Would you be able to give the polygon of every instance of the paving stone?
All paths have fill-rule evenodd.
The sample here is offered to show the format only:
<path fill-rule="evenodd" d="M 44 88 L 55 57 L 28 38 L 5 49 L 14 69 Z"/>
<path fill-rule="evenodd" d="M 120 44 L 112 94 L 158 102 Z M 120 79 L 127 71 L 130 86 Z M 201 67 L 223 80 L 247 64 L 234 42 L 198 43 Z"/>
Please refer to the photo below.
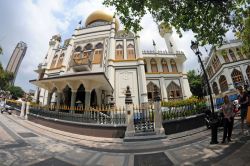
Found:
<path fill-rule="evenodd" d="M 109 166 L 122 166 L 124 165 L 125 157 L 126 156 L 108 155 L 103 155 L 96 164 L 98 165 Z"/>
<path fill-rule="evenodd" d="M 32 166 L 75 166 L 71 164 L 61 160 L 54 158 L 50 158 L 45 160 L 44 160 L 40 162 L 30 165 Z"/>
<path fill-rule="evenodd" d="M 37 135 L 33 133 L 29 132 L 25 132 L 23 133 L 19 133 L 17 134 L 24 138 L 35 137 L 37 137 Z"/>
<path fill-rule="evenodd" d="M 135 155 L 134 158 L 134 166 L 168 166 L 173 165 L 173 164 L 170 159 L 166 156 L 164 152 L 159 152 L 161 153 L 144 154 Z"/>

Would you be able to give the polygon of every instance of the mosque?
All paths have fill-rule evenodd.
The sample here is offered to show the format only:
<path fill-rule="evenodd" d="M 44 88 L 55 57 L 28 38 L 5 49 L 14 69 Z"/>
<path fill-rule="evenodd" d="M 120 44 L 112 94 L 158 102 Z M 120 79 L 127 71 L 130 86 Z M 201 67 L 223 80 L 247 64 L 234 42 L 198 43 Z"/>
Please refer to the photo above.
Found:
<path fill-rule="evenodd" d="M 118 106 L 125 106 L 125 95 L 126 87 L 129 86 L 131 91 L 133 103 L 137 105 L 148 102 L 152 102 L 154 98 L 155 85 L 160 93 L 162 101 L 181 100 L 190 97 L 191 95 L 188 79 L 183 67 L 186 57 L 183 52 L 176 50 L 176 45 L 173 39 L 171 27 L 164 24 L 159 25 L 159 33 L 165 39 L 167 50 L 157 51 L 154 43 L 154 50 L 141 50 L 140 36 L 131 32 L 127 32 L 119 29 L 119 21 L 113 15 L 103 11 L 99 10 L 90 14 L 85 21 L 85 26 L 79 25 L 75 30 L 71 38 L 66 40 L 61 45 L 61 39 L 60 35 L 56 35 L 51 38 L 49 42 L 49 49 L 42 63 L 40 63 L 35 71 L 38 73 L 38 78 L 34 80 L 29 81 L 38 87 L 35 95 L 36 102 L 42 105 L 52 105 L 50 104 L 73 106 L 80 104 L 84 107 L 92 107 L 106 105 L 113 103 Z"/>

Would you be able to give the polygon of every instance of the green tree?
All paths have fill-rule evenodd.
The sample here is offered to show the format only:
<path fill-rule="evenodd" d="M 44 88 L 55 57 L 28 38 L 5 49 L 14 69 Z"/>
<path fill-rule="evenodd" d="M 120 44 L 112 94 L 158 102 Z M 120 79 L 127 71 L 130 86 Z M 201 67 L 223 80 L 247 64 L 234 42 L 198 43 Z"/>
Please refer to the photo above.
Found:
<path fill-rule="evenodd" d="M 25 92 L 23 91 L 21 87 L 15 86 L 9 85 L 11 86 L 7 86 L 9 87 L 5 90 L 11 91 L 10 92 L 12 96 L 12 98 L 17 99 L 24 96 Z"/>
<path fill-rule="evenodd" d="M 237 37 L 243 41 L 243 47 L 242 47 L 244 54 L 246 54 L 250 59 L 250 13 L 249 13 L 247 18 L 243 20 L 242 20 L 245 28 L 241 31 L 238 31 L 236 34 Z"/>
<path fill-rule="evenodd" d="M 0 48 L 0 54 L 4 53 L 3 52 L 1 45 Z"/>
<path fill-rule="evenodd" d="M 124 1 L 120 0 L 104 0 L 104 4 L 107 6 L 114 6 L 121 21 L 125 26 L 126 30 L 133 30 L 135 33 L 143 28 L 140 25 L 141 18 L 147 13 L 151 14 L 156 22 L 160 23 L 162 22 L 175 28 L 181 37 L 183 31 L 193 30 L 196 39 L 201 45 L 210 44 L 217 44 L 221 45 L 226 32 L 228 32 L 230 29 L 241 33 L 247 28 L 245 22 L 246 18 L 250 15 L 249 9 L 250 7 L 249 0 L 128 0 Z M 245 31 L 249 37 L 249 30 L 249 28 L 248 31 Z"/>
<path fill-rule="evenodd" d="M 195 70 L 191 70 L 187 72 L 188 82 L 189 80 L 190 89 L 193 95 L 199 97 L 199 98 L 203 98 L 205 96 L 203 92 L 202 76 L 201 78 L 201 76 L 196 74 Z"/>

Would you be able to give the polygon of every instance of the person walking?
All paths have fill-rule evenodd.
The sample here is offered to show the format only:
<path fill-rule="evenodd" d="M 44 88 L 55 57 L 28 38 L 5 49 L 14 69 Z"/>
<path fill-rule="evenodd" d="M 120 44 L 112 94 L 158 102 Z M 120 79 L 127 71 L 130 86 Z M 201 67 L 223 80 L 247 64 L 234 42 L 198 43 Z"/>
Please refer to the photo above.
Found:
<path fill-rule="evenodd" d="M 233 128 L 234 120 L 234 107 L 233 103 L 232 103 L 227 95 L 225 95 L 224 98 L 224 105 L 222 107 L 224 117 L 223 122 L 224 131 L 223 134 L 223 138 L 222 143 L 225 143 L 227 137 L 227 141 L 230 142 L 231 142 L 231 137 Z"/>
<path fill-rule="evenodd" d="M 238 88 L 239 94 L 238 98 L 240 106 L 241 120 L 241 133 L 244 134 L 244 120 L 246 119 L 248 106 L 248 97 L 246 93 L 246 92 L 243 91 L 243 87 L 241 86 Z"/>
<path fill-rule="evenodd" d="M 5 110 L 5 107 L 6 103 L 5 102 L 5 98 L 3 97 L 4 98 L 0 98 L 0 108 L 2 114 Z"/>

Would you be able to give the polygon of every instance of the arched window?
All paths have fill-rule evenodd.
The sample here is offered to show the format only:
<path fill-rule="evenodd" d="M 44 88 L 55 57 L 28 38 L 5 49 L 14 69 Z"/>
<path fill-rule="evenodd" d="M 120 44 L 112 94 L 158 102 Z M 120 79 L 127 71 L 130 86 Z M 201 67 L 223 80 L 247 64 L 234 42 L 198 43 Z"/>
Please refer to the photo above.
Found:
<path fill-rule="evenodd" d="M 151 65 L 151 72 L 158 72 L 157 61 L 156 63 L 155 59 L 151 59 L 150 63 Z"/>
<path fill-rule="evenodd" d="M 98 43 L 95 47 L 95 51 L 93 61 L 93 63 L 98 64 L 100 64 L 102 60 L 103 50 L 103 44 L 102 43 Z"/>
<path fill-rule="evenodd" d="M 167 61 L 164 59 L 161 60 L 162 68 L 163 72 L 165 73 L 169 72 L 168 65 L 167 66 Z"/>
<path fill-rule="evenodd" d="M 127 46 L 127 51 L 128 59 L 135 59 L 135 56 L 134 45 L 130 44 Z"/>
<path fill-rule="evenodd" d="M 50 68 L 55 68 L 56 66 L 57 58 L 58 60 L 58 55 L 55 55 L 52 60 L 52 62 Z"/>
<path fill-rule="evenodd" d="M 250 66 L 248 66 L 246 70 L 247 78 L 248 76 L 248 81 L 250 81 Z"/>
<path fill-rule="evenodd" d="M 229 59 L 227 53 L 225 50 L 222 50 L 221 53 L 222 57 L 223 57 L 225 62 L 227 63 L 231 61 Z"/>
<path fill-rule="evenodd" d="M 77 46 L 75 49 L 75 52 L 81 52 L 82 50 L 81 46 Z"/>
<path fill-rule="evenodd" d="M 145 59 L 144 60 L 144 65 L 145 73 L 147 73 L 148 72 L 147 67 L 147 63 Z"/>
<path fill-rule="evenodd" d="M 212 61 L 212 64 L 216 72 L 217 71 L 220 69 L 221 64 L 217 55 L 216 54 Z"/>
<path fill-rule="evenodd" d="M 243 80 L 244 82 L 242 74 L 239 70 L 234 69 L 232 73 L 231 74 L 231 75 L 233 82 L 235 85 L 242 82 Z"/>
<path fill-rule="evenodd" d="M 81 46 L 77 46 L 74 51 L 73 58 L 76 62 L 78 58 L 79 60 L 81 57 L 81 53 L 82 49 Z"/>
<path fill-rule="evenodd" d="M 221 75 L 219 79 L 219 83 L 221 91 L 222 92 L 224 92 L 228 90 L 228 84 L 225 76 L 223 75 Z"/>
<path fill-rule="evenodd" d="M 90 58 L 92 61 L 92 56 L 91 58 L 93 49 L 92 43 L 91 45 L 90 43 L 88 44 L 84 47 L 83 53 L 83 57 L 80 58 Z"/>
<path fill-rule="evenodd" d="M 168 100 L 175 100 L 182 99 L 182 92 L 181 87 L 176 84 L 176 83 L 172 81 L 168 86 L 167 88 Z"/>
<path fill-rule="evenodd" d="M 208 77 L 211 78 L 213 76 L 214 72 L 212 67 L 210 66 L 209 65 L 207 69 Z"/>
<path fill-rule="evenodd" d="M 173 59 L 171 59 L 170 62 L 172 70 L 172 72 L 178 72 L 175 60 Z"/>
<path fill-rule="evenodd" d="M 213 91 L 215 94 L 216 95 L 220 94 L 219 93 L 218 86 L 216 82 L 214 82 L 212 86 L 213 90 Z"/>
<path fill-rule="evenodd" d="M 237 55 L 238 55 L 241 60 L 245 59 L 244 58 L 244 57 L 240 49 L 238 48 L 236 48 Z"/>
<path fill-rule="evenodd" d="M 57 67 L 61 67 L 63 62 L 64 57 L 64 53 L 62 53 L 59 58 L 58 62 L 57 63 Z"/>
<path fill-rule="evenodd" d="M 233 61 L 237 61 L 236 57 L 234 53 L 230 48 L 229 50 L 229 54 L 231 57 Z"/>
<path fill-rule="evenodd" d="M 123 46 L 120 44 L 119 43 L 116 47 L 116 54 L 115 59 L 118 60 L 123 60 L 124 59 L 123 50 Z"/>
<path fill-rule="evenodd" d="M 155 96 L 153 95 L 155 95 L 154 90 L 155 92 L 155 86 L 157 89 L 159 93 L 160 91 L 160 89 L 157 85 L 150 81 L 147 85 L 147 91 L 149 103 L 150 102 L 154 101 Z"/>

